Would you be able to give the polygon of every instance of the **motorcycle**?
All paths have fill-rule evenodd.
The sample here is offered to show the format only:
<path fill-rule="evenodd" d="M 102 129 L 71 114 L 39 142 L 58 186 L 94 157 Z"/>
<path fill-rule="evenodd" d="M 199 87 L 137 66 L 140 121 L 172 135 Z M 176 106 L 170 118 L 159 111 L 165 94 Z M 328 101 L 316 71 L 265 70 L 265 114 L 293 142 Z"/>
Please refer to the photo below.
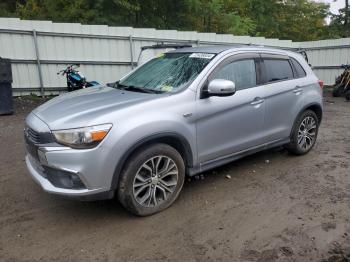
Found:
<path fill-rule="evenodd" d="M 350 65 L 343 65 L 340 67 L 344 69 L 344 71 L 340 76 L 336 78 L 336 80 L 335 84 L 333 88 L 333 96 L 336 97 L 345 96 L 347 100 L 350 100 Z"/>
<path fill-rule="evenodd" d="M 78 64 L 73 64 L 75 65 L 70 65 L 66 68 L 58 72 L 57 71 L 57 75 L 61 74 L 62 76 L 66 76 L 68 92 L 69 92 L 89 87 L 97 86 L 101 85 L 98 82 L 94 81 L 86 81 L 86 78 L 76 69 L 80 67 L 80 65 Z"/>

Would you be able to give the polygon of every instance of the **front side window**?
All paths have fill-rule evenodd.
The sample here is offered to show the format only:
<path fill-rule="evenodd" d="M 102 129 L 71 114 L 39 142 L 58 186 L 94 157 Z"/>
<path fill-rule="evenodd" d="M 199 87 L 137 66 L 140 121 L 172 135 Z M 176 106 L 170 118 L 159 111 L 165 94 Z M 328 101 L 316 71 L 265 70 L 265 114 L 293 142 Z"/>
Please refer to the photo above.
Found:
<path fill-rule="evenodd" d="M 221 68 L 213 75 L 212 79 L 222 79 L 229 80 L 235 82 L 236 90 L 240 90 L 253 87 L 257 85 L 256 68 L 254 59 L 248 59 L 246 60 L 242 60 L 233 62 L 226 65 Z"/>
<path fill-rule="evenodd" d="M 186 87 L 195 79 L 214 57 L 216 54 L 204 53 L 166 53 L 150 61 L 143 65 L 130 75 L 120 81 L 116 87 L 129 90 L 158 93 L 175 92 Z"/>
<path fill-rule="evenodd" d="M 291 79 L 293 79 L 293 73 L 292 68 L 288 60 L 284 59 L 264 59 L 265 69 L 266 67 L 266 72 L 267 82 L 273 82 L 286 80 Z"/>

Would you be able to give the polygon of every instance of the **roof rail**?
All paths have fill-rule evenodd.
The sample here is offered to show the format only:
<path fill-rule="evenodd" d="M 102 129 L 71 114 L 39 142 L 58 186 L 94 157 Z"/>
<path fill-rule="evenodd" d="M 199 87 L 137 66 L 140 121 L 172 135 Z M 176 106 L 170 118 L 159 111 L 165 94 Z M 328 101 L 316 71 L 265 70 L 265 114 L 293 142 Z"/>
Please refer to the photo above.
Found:
<path fill-rule="evenodd" d="M 172 48 L 177 49 L 189 47 L 192 47 L 192 45 L 188 44 L 171 44 L 157 43 L 157 44 L 149 46 L 142 46 L 141 49 L 143 51 L 147 49 L 155 49 Z"/>

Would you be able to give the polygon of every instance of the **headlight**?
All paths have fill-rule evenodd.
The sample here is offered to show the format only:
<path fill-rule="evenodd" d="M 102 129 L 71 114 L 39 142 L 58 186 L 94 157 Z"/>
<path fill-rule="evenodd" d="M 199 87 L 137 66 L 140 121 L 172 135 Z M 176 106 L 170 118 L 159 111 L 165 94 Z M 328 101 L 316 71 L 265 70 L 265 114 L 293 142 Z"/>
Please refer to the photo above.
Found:
<path fill-rule="evenodd" d="M 99 125 L 88 127 L 74 129 L 60 130 L 54 131 L 52 132 L 57 142 L 57 143 L 69 146 L 69 147 L 82 149 L 85 148 L 90 148 L 94 147 L 103 140 L 110 130 L 113 124 L 105 124 L 103 125 Z"/>

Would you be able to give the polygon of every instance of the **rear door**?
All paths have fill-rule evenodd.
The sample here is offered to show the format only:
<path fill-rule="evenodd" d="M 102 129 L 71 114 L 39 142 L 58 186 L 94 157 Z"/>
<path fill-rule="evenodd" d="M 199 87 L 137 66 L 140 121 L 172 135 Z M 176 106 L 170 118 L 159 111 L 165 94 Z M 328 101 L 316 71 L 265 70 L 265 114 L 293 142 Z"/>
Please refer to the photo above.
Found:
<path fill-rule="evenodd" d="M 270 142 L 275 142 L 289 138 L 293 123 L 302 103 L 303 95 L 302 97 L 303 90 L 302 81 L 297 77 L 297 73 L 292 60 L 288 56 L 267 54 L 262 54 L 262 69 L 265 86 L 266 113 L 265 118 L 265 125 L 264 129 L 267 133 Z"/>

